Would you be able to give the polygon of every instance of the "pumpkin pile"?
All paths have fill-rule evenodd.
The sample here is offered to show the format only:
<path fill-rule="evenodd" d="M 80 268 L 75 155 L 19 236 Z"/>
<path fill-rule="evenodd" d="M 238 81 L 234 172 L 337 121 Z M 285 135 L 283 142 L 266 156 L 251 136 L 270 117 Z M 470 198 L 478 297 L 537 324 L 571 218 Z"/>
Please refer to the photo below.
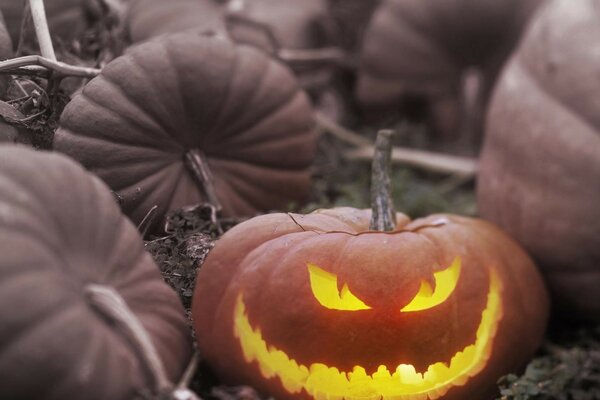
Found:
<path fill-rule="evenodd" d="M 0 2 L 0 394 L 11 399 L 183 400 L 248 398 L 216 385 L 252 387 L 260 398 L 362 400 L 490 400 L 498 396 L 498 378 L 522 371 L 543 342 L 552 299 L 565 312 L 600 321 L 600 308 L 592 286 L 597 283 L 598 243 L 600 154 L 595 127 L 596 52 L 587 52 L 597 30 L 597 0 L 581 0 L 576 6 L 562 0 L 171 0 L 12 0 Z M 393 183 L 402 183 L 391 167 L 395 160 L 430 170 L 417 175 L 449 196 L 460 188 L 474 197 L 476 171 L 480 220 L 474 212 L 457 212 L 441 206 L 412 217 L 395 210 Z M 467 130 L 474 136 L 461 153 L 477 152 L 479 142 L 486 140 L 480 161 L 397 146 L 411 144 L 432 149 L 462 147 Z M 370 203 L 341 201 L 348 186 L 368 194 L 367 169 L 358 160 L 372 161 Z M 475 68 L 480 76 L 474 90 L 466 76 Z M 381 126 L 411 131 L 403 136 Z M 442 180 L 439 171 L 456 175 Z"/>

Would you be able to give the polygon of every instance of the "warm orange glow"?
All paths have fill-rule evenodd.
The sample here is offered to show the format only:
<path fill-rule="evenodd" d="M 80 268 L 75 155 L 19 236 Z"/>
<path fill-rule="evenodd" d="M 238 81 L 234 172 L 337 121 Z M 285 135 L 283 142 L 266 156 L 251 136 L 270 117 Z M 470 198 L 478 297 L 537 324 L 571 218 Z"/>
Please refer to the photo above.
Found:
<path fill-rule="evenodd" d="M 340 291 L 338 288 L 337 276 L 324 270 L 313 264 L 309 263 L 307 265 L 309 273 L 311 287 L 313 294 L 320 304 L 326 308 L 347 311 L 352 311 L 370 309 L 370 307 L 365 304 L 352 293 L 346 283 Z"/>
<path fill-rule="evenodd" d="M 450 267 L 444 270 L 440 271 L 434 273 L 435 285 L 435 289 L 432 289 L 429 282 L 422 280 L 419 291 L 412 301 L 401 310 L 403 312 L 409 312 L 420 311 L 432 308 L 446 301 L 450 295 L 454 292 L 461 272 L 461 261 L 460 257 L 456 257 Z"/>
<path fill-rule="evenodd" d="M 363 400 L 370 399 L 421 400 L 436 399 L 444 395 L 451 387 L 464 385 L 472 377 L 480 372 L 484 367 L 491 354 L 494 337 L 503 312 L 501 299 L 502 283 L 495 269 L 490 269 L 490 285 L 486 306 L 476 333 L 476 341 L 455 354 L 448 364 L 440 362 L 430 365 L 424 373 L 417 372 L 414 366 L 406 364 L 398 365 L 392 373 L 382 364 L 373 375 L 368 375 L 363 367 L 357 366 L 350 372 L 339 371 L 337 368 L 319 363 L 314 363 L 309 366 L 299 364 L 282 351 L 266 343 L 259 328 L 254 329 L 249 322 L 242 294 L 238 296 L 234 312 L 234 334 L 239 340 L 246 363 L 256 362 L 264 378 L 278 378 L 289 393 L 298 393 L 304 390 L 316 399 Z"/>

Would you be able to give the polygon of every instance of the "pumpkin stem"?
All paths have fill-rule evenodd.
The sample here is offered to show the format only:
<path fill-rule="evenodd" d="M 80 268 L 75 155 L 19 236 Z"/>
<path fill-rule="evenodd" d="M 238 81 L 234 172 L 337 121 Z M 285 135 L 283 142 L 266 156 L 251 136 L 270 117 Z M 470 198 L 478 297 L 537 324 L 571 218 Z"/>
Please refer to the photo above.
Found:
<path fill-rule="evenodd" d="M 137 350 L 139 356 L 142 360 L 142 365 L 146 368 L 154 383 L 154 389 L 157 394 L 170 392 L 174 386 L 168 378 L 162 361 L 147 331 L 119 293 L 114 289 L 108 286 L 93 284 L 88 284 L 84 290 L 90 303 L 99 313 L 124 330 L 127 337 Z"/>
<path fill-rule="evenodd" d="M 395 229 L 396 225 L 396 215 L 394 209 L 392 197 L 391 170 L 391 160 L 392 138 L 394 131 L 390 130 L 380 130 L 377 135 L 372 166 L 371 189 L 371 201 L 372 215 L 370 225 L 370 230 L 383 231 L 391 231 Z"/>
<path fill-rule="evenodd" d="M 217 212 L 221 211 L 222 207 L 215 190 L 213 176 L 208 166 L 208 163 L 205 155 L 200 149 L 192 149 L 185 154 L 185 165 L 192 174 L 197 184 L 204 192 L 209 203 L 214 206 Z"/>
<path fill-rule="evenodd" d="M 42 56 L 53 61 L 57 61 L 52 42 L 47 21 L 43 0 L 29 0 L 29 5 L 37 38 Z M 21 35 L 25 34 L 21 31 Z"/>

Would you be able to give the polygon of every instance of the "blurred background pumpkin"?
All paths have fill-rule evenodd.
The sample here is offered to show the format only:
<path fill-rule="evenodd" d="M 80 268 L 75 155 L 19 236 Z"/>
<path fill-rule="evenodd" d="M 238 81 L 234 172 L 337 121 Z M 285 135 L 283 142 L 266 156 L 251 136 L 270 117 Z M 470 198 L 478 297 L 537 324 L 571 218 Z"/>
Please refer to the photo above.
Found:
<path fill-rule="evenodd" d="M 481 167 L 478 179 L 478 206 L 482 215 L 505 229 L 527 248 L 543 268 L 557 307 L 567 316 L 600 321 L 600 228 L 600 82 L 600 2 L 593 0 L 571 2 L 557 0 L 548 5 L 532 24 L 520 48 L 508 65 L 492 98 L 487 125 L 487 135 L 480 163 Z"/>

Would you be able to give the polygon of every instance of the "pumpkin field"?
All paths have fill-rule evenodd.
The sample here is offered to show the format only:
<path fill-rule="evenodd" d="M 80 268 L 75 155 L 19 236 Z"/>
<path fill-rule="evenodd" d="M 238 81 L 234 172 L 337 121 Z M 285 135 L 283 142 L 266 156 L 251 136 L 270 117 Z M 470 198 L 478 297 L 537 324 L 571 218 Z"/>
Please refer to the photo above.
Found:
<path fill-rule="evenodd" d="M 0 400 L 288 400 L 599 400 L 600 391 L 600 0 L 0 0 Z"/>

